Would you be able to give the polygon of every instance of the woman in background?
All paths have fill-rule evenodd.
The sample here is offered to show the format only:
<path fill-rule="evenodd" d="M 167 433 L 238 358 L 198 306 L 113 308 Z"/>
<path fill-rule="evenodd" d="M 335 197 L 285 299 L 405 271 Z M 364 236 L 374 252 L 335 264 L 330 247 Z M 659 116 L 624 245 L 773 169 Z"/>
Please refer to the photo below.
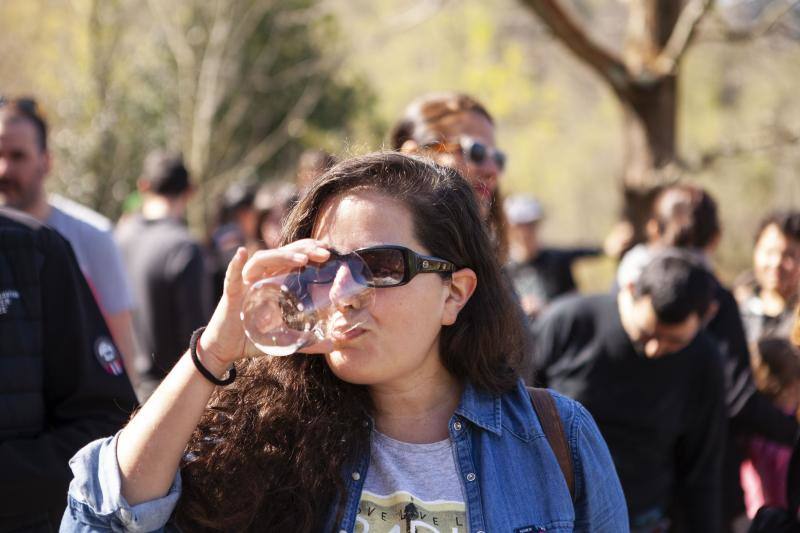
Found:
<path fill-rule="evenodd" d="M 506 155 L 496 147 L 494 119 L 484 105 L 469 95 L 452 92 L 427 93 L 406 106 L 402 117 L 392 129 L 390 141 L 392 149 L 411 154 L 421 154 L 431 158 L 438 164 L 457 170 L 471 184 L 480 208 L 481 215 L 487 223 L 501 264 L 507 259 L 508 244 L 505 232 L 505 220 L 498 185 L 505 167 Z"/>

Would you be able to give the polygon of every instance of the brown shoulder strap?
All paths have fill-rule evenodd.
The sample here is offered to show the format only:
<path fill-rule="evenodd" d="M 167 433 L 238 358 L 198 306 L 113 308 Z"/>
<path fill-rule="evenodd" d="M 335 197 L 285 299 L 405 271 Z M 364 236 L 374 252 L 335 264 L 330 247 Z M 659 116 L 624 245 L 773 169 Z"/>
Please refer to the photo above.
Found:
<path fill-rule="evenodd" d="M 563 474 L 573 501 L 575 499 L 574 476 L 572 458 L 561 419 L 554 401 L 551 395 L 546 389 L 527 387 L 534 410 L 538 416 L 549 444 L 555 455 Z"/>

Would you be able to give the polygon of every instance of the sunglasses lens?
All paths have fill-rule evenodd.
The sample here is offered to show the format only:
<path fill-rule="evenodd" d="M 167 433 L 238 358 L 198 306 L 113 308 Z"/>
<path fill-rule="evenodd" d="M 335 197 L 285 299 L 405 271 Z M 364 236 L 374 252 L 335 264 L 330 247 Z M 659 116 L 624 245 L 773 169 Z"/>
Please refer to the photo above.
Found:
<path fill-rule="evenodd" d="M 405 272 L 405 263 L 403 254 L 401 250 L 380 248 L 370 249 L 359 252 L 360 256 L 371 272 L 373 285 L 377 287 L 384 287 L 396 285 L 403 281 Z"/>
<path fill-rule="evenodd" d="M 356 283 L 366 286 L 374 282 L 371 270 L 363 259 L 354 254 L 349 254 L 347 262 L 351 275 Z"/>
<path fill-rule="evenodd" d="M 329 283 L 333 281 L 340 265 L 339 260 L 335 260 L 322 263 L 309 263 L 299 272 L 299 278 L 301 282 L 319 284 Z"/>
<path fill-rule="evenodd" d="M 483 163 L 486 157 L 487 149 L 483 144 L 478 142 L 474 142 L 469 149 L 469 157 L 474 163 L 479 164 Z"/>

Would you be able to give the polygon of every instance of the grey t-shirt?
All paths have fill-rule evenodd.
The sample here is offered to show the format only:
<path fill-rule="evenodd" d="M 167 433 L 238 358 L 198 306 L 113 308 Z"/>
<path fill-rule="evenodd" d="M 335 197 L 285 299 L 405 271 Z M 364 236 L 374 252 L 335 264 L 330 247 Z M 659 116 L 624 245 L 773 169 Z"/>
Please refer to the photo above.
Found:
<path fill-rule="evenodd" d="M 132 309 L 132 298 L 120 251 L 113 238 L 111 222 L 100 214 L 84 206 L 57 195 L 51 195 L 49 199 L 51 211 L 46 224 L 58 231 L 72 246 L 83 274 L 90 286 L 104 315 L 112 315 Z"/>
<path fill-rule="evenodd" d="M 411 531 L 425 532 L 438 531 L 453 533 L 467 532 L 465 500 L 450 439 L 430 444 L 415 444 L 400 442 L 373 430 L 371 444 L 370 464 L 363 488 L 355 528 L 355 533 L 389 533 Z"/>

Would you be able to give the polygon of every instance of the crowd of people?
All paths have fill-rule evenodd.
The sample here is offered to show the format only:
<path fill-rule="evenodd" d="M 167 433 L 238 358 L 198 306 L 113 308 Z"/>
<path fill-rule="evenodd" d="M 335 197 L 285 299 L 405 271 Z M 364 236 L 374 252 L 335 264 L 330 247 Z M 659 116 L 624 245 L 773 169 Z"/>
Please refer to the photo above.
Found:
<path fill-rule="evenodd" d="M 303 153 L 294 180 L 236 182 L 221 194 L 217 222 L 206 243 L 191 234 L 185 219 L 195 186 L 180 154 L 156 148 L 143 162 L 137 186 L 140 206 L 115 224 L 80 204 L 44 191 L 52 164 L 44 115 L 31 98 L 0 102 L 0 402 L 0 531 L 262 531 L 635 532 L 781 532 L 797 515 L 800 453 L 793 453 L 800 435 L 800 327 L 796 323 L 800 284 L 800 211 L 766 212 L 753 241 L 753 267 L 728 288 L 715 276 L 713 255 L 722 233 L 717 204 L 706 189 L 684 182 L 662 187 L 653 202 L 643 242 L 623 248 L 617 243 L 571 248 L 543 247 L 539 234 L 546 213 L 536 198 L 500 192 L 506 156 L 496 145 L 496 124 L 487 107 L 466 94 L 430 93 L 410 103 L 388 136 L 391 150 L 341 160 L 318 149 Z M 336 272 L 326 285 L 339 317 L 329 336 L 289 357 L 259 355 L 242 328 L 242 303 L 250 285 L 267 276 L 328 265 Z M 620 259 L 613 286 L 601 294 L 580 294 L 572 269 L 576 261 L 606 254 Z M 374 288 L 374 301 L 333 297 L 344 280 Z M 374 278 L 359 279 L 354 258 L 367 266 Z"/>

